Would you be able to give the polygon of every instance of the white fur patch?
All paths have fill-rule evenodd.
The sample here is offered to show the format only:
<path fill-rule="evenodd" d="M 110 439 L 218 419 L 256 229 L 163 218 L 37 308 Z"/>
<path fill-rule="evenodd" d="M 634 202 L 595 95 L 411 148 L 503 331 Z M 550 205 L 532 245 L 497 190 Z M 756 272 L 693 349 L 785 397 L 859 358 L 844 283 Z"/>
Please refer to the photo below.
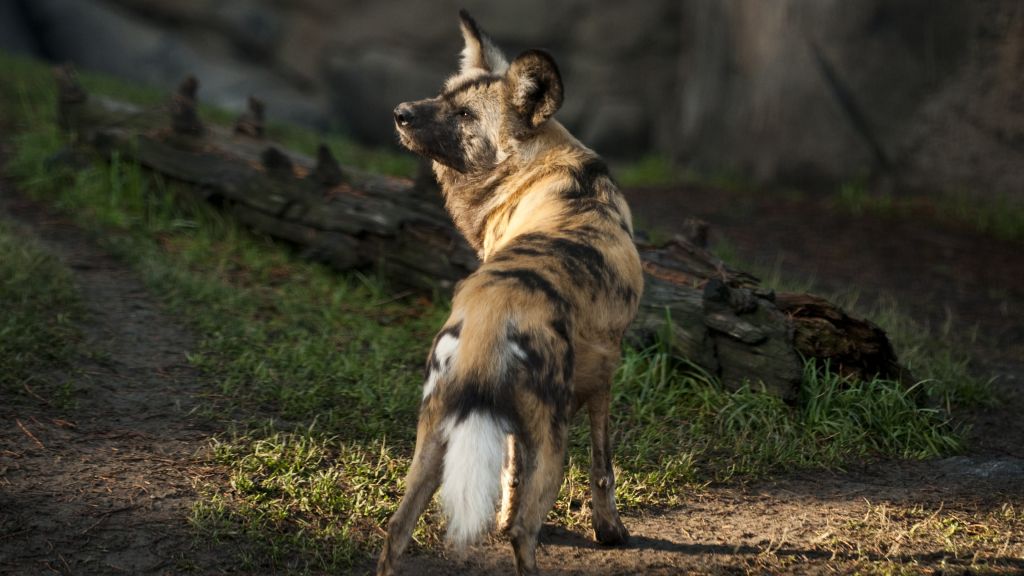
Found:
<path fill-rule="evenodd" d="M 501 492 L 500 477 L 505 459 L 506 427 L 493 415 L 481 412 L 472 412 L 462 422 L 455 424 L 453 418 L 449 418 L 444 425 L 447 438 L 447 449 L 444 460 L 442 485 L 440 491 L 441 506 L 447 519 L 447 540 L 459 550 L 475 542 L 489 530 L 494 519 L 498 501 Z"/>
<path fill-rule="evenodd" d="M 506 459 L 501 472 L 501 506 L 497 516 L 498 529 L 503 530 L 508 529 L 512 524 L 516 510 L 514 509 L 515 493 L 517 489 L 519 480 L 516 475 L 517 471 L 514 463 L 516 450 L 514 436 L 506 435 Z"/>
<path fill-rule="evenodd" d="M 458 349 L 459 342 L 458 338 L 451 334 L 444 334 L 437 342 L 432 353 L 437 361 L 439 368 L 431 370 L 424 385 L 423 392 L 423 399 L 429 397 L 434 390 L 438 380 L 449 372 L 452 362 L 454 362 Z"/>
<path fill-rule="evenodd" d="M 525 102 L 537 88 L 537 85 L 533 78 L 522 76 L 516 86 L 514 97 L 515 102 Z"/>
<path fill-rule="evenodd" d="M 512 355 L 520 360 L 526 361 L 527 355 L 525 351 L 516 343 L 513 342 L 509 344 L 509 349 Z"/>
<path fill-rule="evenodd" d="M 502 52 L 488 37 L 482 37 L 479 45 L 474 41 L 468 39 L 460 55 L 460 72 L 464 73 L 474 70 L 481 70 L 499 75 L 504 74 L 510 65 Z M 484 66 L 476 66 L 482 60 Z"/>

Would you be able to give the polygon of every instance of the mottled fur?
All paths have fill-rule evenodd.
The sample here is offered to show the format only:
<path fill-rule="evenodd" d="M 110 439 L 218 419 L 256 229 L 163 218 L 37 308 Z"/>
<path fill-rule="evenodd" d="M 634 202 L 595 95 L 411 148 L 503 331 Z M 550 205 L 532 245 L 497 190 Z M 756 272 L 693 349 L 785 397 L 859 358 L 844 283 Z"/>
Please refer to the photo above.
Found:
<path fill-rule="evenodd" d="M 482 261 L 480 268 L 458 285 L 449 317 L 430 354 L 412 467 L 407 478 L 407 492 L 390 523 L 377 574 L 390 574 L 408 542 L 415 522 L 442 481 L 441 502 L 449 523 L 449 540 L 459 548 L 473 542 L 490 528 L 501 497 L 498 525 L 512 541 L 518 574 L 536 573 L 535 549 L 541 524 L 554 502 L 562 481 L 568 424 L 578 409 L 586 405 L 591 423 L 593 524 L 598 541 L 608 544 L 624 543 L 629 536 L 615 508 L 608 424 L 611 380 L 619 361 L 622 336 L 635 315 L 642 287 L 640 262 L 633 243 L 630 211 L 601 159 L 551 118 L 563 101 L 562 81 L 552 57 L 541 51 L 526 51 L 510 63 L 464 11 L 460 22 L 465 42 L 460 71 L 447 81 L 439 97 L 399 105 L 394 112 L 401 143 L 432 161 L 448 210 Z"/>

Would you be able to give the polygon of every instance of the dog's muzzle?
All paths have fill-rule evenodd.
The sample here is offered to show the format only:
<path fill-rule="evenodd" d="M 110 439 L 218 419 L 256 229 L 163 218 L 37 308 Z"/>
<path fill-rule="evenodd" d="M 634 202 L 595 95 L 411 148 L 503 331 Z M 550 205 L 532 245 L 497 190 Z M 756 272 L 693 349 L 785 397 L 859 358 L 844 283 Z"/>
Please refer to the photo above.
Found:
<path fill-rule="evenodd" d="M 407 103 L 402 103 L 395 108 L 393 112 L 396 125 L 403 128 L 410 127 L 414 121 L 416 117 L 413 107 Z"/>

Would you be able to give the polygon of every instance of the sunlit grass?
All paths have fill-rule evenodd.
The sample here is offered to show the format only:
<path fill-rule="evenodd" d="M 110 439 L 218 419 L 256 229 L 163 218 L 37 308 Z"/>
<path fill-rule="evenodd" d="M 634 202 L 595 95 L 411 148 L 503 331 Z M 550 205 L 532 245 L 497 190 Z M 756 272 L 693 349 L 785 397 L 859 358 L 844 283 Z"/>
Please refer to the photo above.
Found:
<path fill-rule="evenodd" d="M 967 512 L 920 506 L 902 507 L 866 500 L 863 516 L 836 523 L 836 533 L 827 546 L 835 553 L 850 556 L 861 562 L 865 574 L 915 574 L 915 559 L 905 551 L 917 549 L 934 550 L 934 554 L 946 557 L 951 563 L 950 569 L 959 573 L 1000 574 L 1014 574 L 1012 565 L 1006 563 L 1021 546 L 1019 535 L 1024 527 L 1024 517 L 1013 503 L 1008 501 L 999 508 L 987 511 Z"/>

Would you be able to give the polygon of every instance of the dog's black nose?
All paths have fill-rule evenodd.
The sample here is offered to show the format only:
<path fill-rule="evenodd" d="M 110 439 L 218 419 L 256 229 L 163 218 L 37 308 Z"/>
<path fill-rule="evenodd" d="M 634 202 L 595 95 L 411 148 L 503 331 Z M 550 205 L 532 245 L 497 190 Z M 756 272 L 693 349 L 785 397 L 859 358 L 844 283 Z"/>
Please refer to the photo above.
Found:
<path fill-rule="evenodd" d="M 415 118 L 413 108 L 408 103 L 403 103 L 396 107 L 393 112 L 396 124 L 403 127 L 408 126 L 412 123 Z"/>

